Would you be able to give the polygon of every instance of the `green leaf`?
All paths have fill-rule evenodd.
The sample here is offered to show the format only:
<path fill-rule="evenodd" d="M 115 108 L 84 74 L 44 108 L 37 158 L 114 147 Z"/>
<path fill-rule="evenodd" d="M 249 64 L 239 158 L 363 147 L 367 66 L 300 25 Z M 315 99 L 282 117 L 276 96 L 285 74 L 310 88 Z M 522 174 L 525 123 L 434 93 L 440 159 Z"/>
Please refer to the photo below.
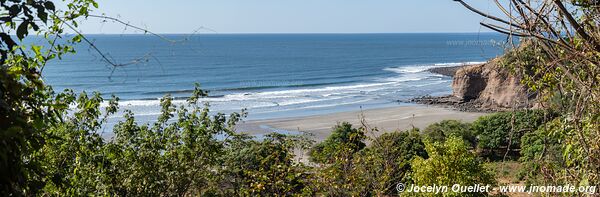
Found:
<path fill-rule="evenodd" d="M 40 18 L 44 23 L 47 23 L 48 15 L 44 9 L 42 8 L 43 9 L 38 9 L 37 15 L 39 19 Z"/>
<path fill-rule="evenodd" d="M 53 2 L 47 1 L 45 2 L 44 3 L 44 7 L 49 10 L 55 11 L 55 7 Z"/>
<path fill-rule="evenodd" d="M 34 45 L 30 47 L 32 48 L 32 49 L 36 55 L 42 54 L 41 53 L 41 51 L 42 47 L 40 46 Z"/>
<path fill-rule="evenodd" d="M 10 16 L 14 16 L 16 17 L 19 13 L 21 10 L 21 8 L 16 4 L 14 5 L 12 5 L 9 9 L 9 14 Z"/>
<path fill-rule="evenodd" d="M 25 21 L 21 23 L 17 29 L 17 37 L 21 40 L 25 38 L 28 34 L 28 30 L 29 22 L 27 21 Z"/>
<path fill-rule="evenodd" d="M 80 34 L 76 35 L 75 38 L 74 36 L 72 40 L 74 43 L 78 43 L 81 42 L 83 36 Z"/>
<path fill-rule="evenodd" d="M 30 23 L 29 23 L 32 27 L 34 30 L 34 31 L 38 31 L 40 29 L 38 25 L 33 22 L 32 22 Z"/>

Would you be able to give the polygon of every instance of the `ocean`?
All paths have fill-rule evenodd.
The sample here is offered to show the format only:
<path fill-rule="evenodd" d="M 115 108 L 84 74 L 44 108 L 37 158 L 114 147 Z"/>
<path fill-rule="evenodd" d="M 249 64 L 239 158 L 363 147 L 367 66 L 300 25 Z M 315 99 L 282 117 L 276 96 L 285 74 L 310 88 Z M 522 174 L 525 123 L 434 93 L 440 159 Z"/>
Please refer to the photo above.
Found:
<path fill-rule="evenodd" d="M 159 113 L 159 99 L 168 93 L 176 98 L 175 104 L 182 104 L 194 88 L 194 83 L 200 83 L 202 88 L 209 91 L 209 97 L 202 100 L 210 103 L 211 111 L 224 113 L 237 112 L 245 108 L 249 114 L 248 120 L 293 117 L 404 105 L 410 105 L 403 101 L 419 96 L 451 94 L 452 77 L 426 72 L 428 68 L 480 63 L 502 54 L 504 48 L 498 44 L 507 41 L 503 35 L 492 33 L 437 33 L 433 34 L 209 34 L 187 35 L 162 35 L 175 42 L 168 42 L 152 35 L 93 35 L 87 36 L 112 60 L 119 63 L 137 63 L 115 69 L 102 61 L 96 53 L 83 43 L 76 46 L 77 53 L 63 57 L 62 61 L 54 61 L 46 66 L 43 75 L 46 82 L 53 86 L 55 90 L 72 89 L 77 92 L 85 91 L 89 93 L 97 91 L 107 98 L 113 95 L 121 98 L 120 108 L 132 110 L 140 121 L 152 121 Z M 118 119 L 121 113 L 112 118 Z"/>

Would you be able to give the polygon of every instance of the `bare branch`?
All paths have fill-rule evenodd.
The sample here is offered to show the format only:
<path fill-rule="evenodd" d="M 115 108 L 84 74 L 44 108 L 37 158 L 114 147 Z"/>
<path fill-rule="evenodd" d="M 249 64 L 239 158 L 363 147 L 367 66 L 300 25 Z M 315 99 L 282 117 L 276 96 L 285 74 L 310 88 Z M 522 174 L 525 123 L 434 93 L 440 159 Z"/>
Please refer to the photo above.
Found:
<path fill-rule="evenodd" d="M 508 25 L 519 28 L 522 28 L 522 26 L 510 22 L 495 16 L 488 14 L 485 13 L 473 7 L 461 0 L 454 0 L 452 1 L 456 1 L 460 3 L 466 8 L 482 16 Z"/>
<path fill-rule="evenodd" d="M 593 46 L 595 50 L 600 51 L 600 44 L 586 32 L 584 28 L 580 25 L 570 12 L 569 12 L 561 1 L 562 0 L 553 0 L 553 1 L 561 12 L 566 18 L 571 26 L 573 26 L 573 27 L 579 36 L 583 39 L 591 43 Z"/>

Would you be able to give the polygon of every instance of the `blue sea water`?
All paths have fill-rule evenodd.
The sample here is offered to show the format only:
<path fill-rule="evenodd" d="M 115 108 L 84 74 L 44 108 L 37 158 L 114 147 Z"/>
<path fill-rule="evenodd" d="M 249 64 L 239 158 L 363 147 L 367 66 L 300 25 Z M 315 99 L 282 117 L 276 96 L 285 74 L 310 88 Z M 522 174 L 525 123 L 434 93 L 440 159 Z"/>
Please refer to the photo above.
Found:
<path fill-rule="evenodd" d="M 450 94 L 452 78 L 427 72 L 427 68 L 484 62 L 501 54 L 504 49 L 497 45 L 507 39 L 502 35 L 490 33 L 454 33 L 450 34 L 259 34 L 163 35 L 174 42 L 168 42 L 152 35 L 90 35 L 90 39 L 115 62 L 126 63 L 137 60 L 137 64 L 119 67 L 112 72 L 112 67 L 101 60 L 98 54 L 84 44 L 78 45 L 76 54 L 65 56 L 62 61 L 55 61 L 46 67 L 43 73 L 46 81 L 57 90 L 69 88 L 77 91 L 98 91 L 108 98 L 113 94 L 121 98 L 120 108 L 132 110 L 141 120 L 151 120 L 159 114 L 159 98 L 169 93 L 176 98 L 176 103 L 181 104 L 194 88 L 194 83 L 200 83 L 202 88 L 210 91 L 210 97 L 202 100 L 211 103 L 211 111 L 229 113 L 246 108 L 249 113 L 248 119 L 258 119 L 300 116 L 401 105 L 403 101 L 417 96 Z"/>

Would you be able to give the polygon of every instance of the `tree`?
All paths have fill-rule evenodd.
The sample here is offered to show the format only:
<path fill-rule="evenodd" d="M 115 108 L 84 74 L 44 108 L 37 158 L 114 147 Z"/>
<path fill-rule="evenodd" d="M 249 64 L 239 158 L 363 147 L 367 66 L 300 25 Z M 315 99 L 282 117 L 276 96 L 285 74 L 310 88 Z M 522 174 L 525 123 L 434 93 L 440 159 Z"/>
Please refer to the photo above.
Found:
<path fill-rule="evenodd" d="M 473 133 L 471 129 L 471 124 L 462 122 L 455 120 L 443 120 L 443 121 L 430 125 L 424 129 L 423 134 L 428 138 L 434 142 L 443 142 L 449 137 L 453 135 L 456 136 L 460 136 L 464 140 L 470 144 L 471 146 L 475 146 L 476 142 L 476 137 Z"/>
<path fill-rule="evenodd" d="M 471 125 L 472 131 L 476 134 L 478 141 L 476 146 L 486 154 L 491 154 L 491 156 L 500 153 L 509 153 L 513 150 L 519 150 L 521 147 L 521 137 L 526 133 L 535 131 L 540 126 L 544 124 L 548 119 L 545 112 L 541 110 L 525 110 L 527 111 L 503 112 L 481 117 Z"/>
<path fill-rule="evenodd" d="M 570 164 L 567 168 L 547 177 L 561 177 L 549 179 L 547 181 L 566 180 L 562 182 L 553 182 L 560 184 L 567 182 L 574 184 L 585 182 L 595 185 L 600 184 L 600 142 L 597 140 L 600 136 L 600 88 L 597 87 L 600 77 L 600 7 L 597 0 L 574 0 L 528 1 L 517 0 L 502 2 L 494 0 L 503 16 L 495 16 L 481 11 L 462 0 L 454 0 L 474 12 L 488 19 L 489 23 L 481 23 L 484 27 L 512 36 L 525 38 L 523 44 L 508 53 L 507 67 L 511 68 L 514 72 L 523 76 L 522 82 L 531 89 L 540 93 L 541 105 L 547 107 L 555 107 L 546 103 L 558 97 L 561 102 L 560 108 L 556 108 L 562 119 L 559 126 L 552 126 L 555 130 L 549 133 L 565 133 L 566 140 L 561 141 L 564 158 Z"/>
<path fill-rule="evenodd" d="M 354 159 L 354 169 L 352 172 L 354 183 L 353 182 L 354 189 L 353 194 L 357 196 L 374 196 L 393 195 L 397 194 L 396 185 L 399 183 L 408 183 L 412 181 L 409 175 L 412 171 L 411 161 L 417 157 L 428 158 L 421 136 L 417 128 L 413 130 L 385 133 L 373 140 L 370 146 L 357 153 Z"/>
<path fill-rule="evenodd" d="M 354 189 L 354 179 L 351 174 L 354 168 L 353 157 L 367 145 L 363 142 L 366 138 L 365 132 L 365 127 L 353 128 L 350 123 L 345 122 L 335 126 L 331 135 L 324 141 L 314 146 L 309 152 L 310 160 L 319 165 L 313 177 L 311 177 L 312 181 L 309 193 L 331 196 L 343 196 L 350 195 Z"/>
<path fill-rule="evenodd" d="M 227 116 L 221 114 L 211 115 L 207 105 L 202 106 L 198 100 L 207 94 L 197 87 L 187 104 L 180 106 L 173 105 L 172 97 L 166 96 L 161 101 L 162 111 L 157 121 L 152 124 L 138 124 L 133 113 L 125 112 L 124 121 L 119 122 L 113 129 L 114 136 L 113 140 L 104 140 L 98 132 L 106 118 L 117 110 L 117 99 L 111 100 L 107 109 L 100 111 L 100 104 L 103 100 L 98 93 L 91 97 L 84 93 L 68 104 L 78 105 L 72 116 L 62 115 L 66 120 L 49 129 L 52 138 L 47 138 L 43 148 L 32 155 L 32 159 L 38 161 L 46 171 L 38 180 L 44 180 L 40 194 L 47 195 L 70 195 L 74 196 L 103 195 L 127 196 L 132 195 L 158 196 L 213 195 L 287 195 L 301 193 L 306 185 L 308 168 L 294 161 L 293 151 L 297 148 L 306 147 L 308 143 L 305 138 L 272 134 L 262 141 L 254 141 L 251 137 L 235 132 L 235 125 L 245 114 L 234 113 Z M 64 97 L 73 98 L 75 94 L 69 94 Z"/>
<path fill-rule="evenodd" d="M 539 128 L 534 132 L 526 133 L 521 140 L 522 148 L 520 152 L 521 154 L 519 161 L 523 163 L 523 168 L 519 174 L 520 178 L 525 180 L 530 184 L 542 184 L 544 183 L 543 179 L 554 179 L 550 176 L 568 167 L 563 156 L 563 147 L 560 142 L 566 140 L 563 132 L 552 132 L 561 126 L 561 119 L 557 117 L 557 119 L 550 121 L 545 125 Z M 557 182 L 559 180 L 552 180 Z"/>
<path fill-rule="evenodd" d="M 73 166 L 71 162 L 74 158 L 78 163 L 83 155 L 93 157 L 92 161 L 101 163 L 99 153 L 106 144 L 96 132 L 104 121 L 98 104 L 105 100 L 98 94 L 89 95 L 84 92 L 78 97 L 71 91 L 57 93 L 48 85 L 43 82 L 42 76 L 45 65 L 50 61 L 60 59 L 66 54 L 75 53 L 73 45 L 84 42 L 100 55 L 105 62 L 114 68 L 134 64 L 141 61 L 138 59 L 131 63 L 120 64 L 109 58 L 78 30 L 78 21 L 92 17 L 119 23 L 125 26 L 143 30 L 143 29 L 110 17 L 89 14 L 92 10 L 98 8 L 98 4 L 93 0 L 70 0 L 65 3 L 65 10 L 59 10 L 51 0 L 2 0 L 0 4 L 0 24 L 1 28 L 0 37 L 0 171 L 0 194 L 9 196 L 16 195 L 34 195 L 42 192 L 53 191 L 65 192 L 65 187 L 74 186 L 67 194 L 91 193 L 109 191 L 108 188 L 95 188 L 98 190 L 85 190 L 97 185 L 88 183 L 96 182 L 66 173 L 74 168 L 76 172 L 86 173 L 84 169 L 92 166 Z M 31 34 L 36 34 L 47 44 L 41 45 L 29 45 L 24 40 Z M 116 111 L 116 98 L 110 100 L 111 106 L 105 110 L 108 115 Z M 66 114 L 71 110 L 69 106 L 77 106 L 75 117 Z M 65 36 L 66 30 L 74 31 L 74 36 Z M 161 37 L 149 31 L 144 32 Z M 104 178 L 99 175 L 91 178 Z M 87 186 L 78 188 L 77 184 Z M 57 158 L 49 159 L 52 155 Z M 77 180 L 82 182 L 72 182 Z"/>
<path fill-rule="evenodd" d="M 242 142 L 239 146 L 234 146 L 229 150 L 229 154 L 225 158 L 225 167 L 223 173 L 223 181 L 220 185 L 224 187 L 230 186 L 230 188 L 219 188 L 226 193 L 251 196 L 288 196 L 302 193 L 305 188 L 309 186 L 308 181 L 308 168 L 302 164 L 295 162 L 293 150 L 304 140 L 279 134 L 269 134 L 266 139 L 261 142 L 253 141 Z"/>
<path fill-rule="evenodd" d="M 425 141 L 425 148 L 429 157 L 427 159 L 420 157 L 415 158 L 412 163 L 412 167 L 413 171 L 411 176 L 416 186 L 427 186 L 434 185 L 451 187 L 455 184 L 466 186 L 478 184 L 491 186 L 496 183 L 493 174 L 482 165 L 482 161 L 471 152 L 469 150 L 469 146 L 459 137 L 455 136 L 451 136 L 444 143 L 438 142 L 433 143 L 430 141 Z M 450 189 L 448 193 L 443 194 L 449 196 L 483 196 L 487 194 L 483 193 L 453 193 Z M 404 193 L 408 195 L 416 195 L 412 193 Z"/>
<path fill-rule="evenodd" d="M 58 58 L 67 53 L 73 52 L 71 44 L 79 42 L 81 37 L 76 36 L 66 44 L 59 44 L 56 40 L 63 33 L 63 26 L 77 27 L 75 20 L 87 16 L 91 8 L 98 5 L 92 0 L 74 0 L 68 4 L 68 9 L 64 11 L 57 10 L 53 2 L 45 0 L 12 0 L 10 1 L 0 1 L 0 18 L 2 30 L 0 34 L 0 157 L 0 193 L 8 195 L 22 195 L 36 193 L 44 184 L 44 180 L 39 178 L 44 175 L 45 171 L 36 160 L 32 160 L 30 155 L 41 148 L 44 144 L 46 132 L 51 125 L 60 122 L 60 117 L 56 114 L 62 114 L 68 107 L 62 97 L 55 95 L 51 88 L 45 85 L 41 78 L 41 74 L 47 61 Z M 47 39 L 49 47 L 45 48 L 41 46 L 27 46 L 21 42 L 26 37 L 34 32 L 43 36 Z M 16 41 L 11 34 L 16 35 Z"/>
<path fill-rule="evenodd" d="M 352 128 L 352 124 L 345 122 L 339 124 L 334 127 L 331 135 L 327 139 L 320 143 L 316 145 L 311 149 L 309 153 L 311 161 L 318 163 L 333 163 L 339 157 L 343 155 L 352 155 L 357 152 L 361 150 L 366 146 L 364 142 L 366 136 L 362 129 Z"/>

